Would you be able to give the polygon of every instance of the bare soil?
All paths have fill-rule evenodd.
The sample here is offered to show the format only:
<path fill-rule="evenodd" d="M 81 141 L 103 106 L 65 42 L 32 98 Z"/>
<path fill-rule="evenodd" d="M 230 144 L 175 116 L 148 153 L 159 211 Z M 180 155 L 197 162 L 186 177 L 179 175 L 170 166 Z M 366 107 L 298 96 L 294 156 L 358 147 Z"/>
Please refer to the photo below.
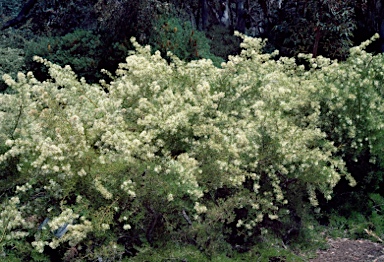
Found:
<path fill-rule="evenodd" d="M 384 262 L 384 245 L 370 241 L 366 240 L 352 240 L 344 238 L 338 238 L 336 239 L 328 239 L 329 249 L 325 250 L 319 250 L 316 258 L 309 260 L 311 262 L 352 262 L 356 261 L 361 262 Z"/>

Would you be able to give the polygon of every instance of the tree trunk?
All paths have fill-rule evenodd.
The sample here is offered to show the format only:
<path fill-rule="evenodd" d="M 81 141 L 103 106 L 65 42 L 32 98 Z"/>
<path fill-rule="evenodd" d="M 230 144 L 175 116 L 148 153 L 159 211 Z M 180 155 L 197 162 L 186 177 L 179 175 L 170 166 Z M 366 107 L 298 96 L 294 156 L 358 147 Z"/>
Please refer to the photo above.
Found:
<path fill-rule="evenodd" d="M 316 28 L 316 33 L 315 40 L 312 53 L 313 58 L 315 58 L 316 57 L 318 52 L 318 48 L 321 36 L 321 30 L 320 28 Z"/>
<path fill-rule="evenodd" d="M 236 5 L 236 13 L 237 21 L 235 29 L 240 32 L 243 33 L 245 33 L 246 25 L 246 12 L 244 8 L 244 0 L 237 0 Z"/>
<path fill-rule="evenodd" d="M 20 24 L 25 21 L 27 16 L 29 13 L 29 12 L 33 7 L 36 4 L 37 0 L 30 0 L 26 2 L 16 18 L 13 19 L 8 21 L 2 26 L 1 30 L 4 30 L 10 27 L 18 26 Z"/>
<path fill-rule="evenodd" d="M 381 23 L 379 32 L 380 36 L 381 46 L 381 52 L 383 52 L 384 54 L 384 18 Z"/>
<path fill-rule="evenodd" d="M 230 14 L 231 12 L 230 7 L 229 0 L 225 0 L 227 1 L 223 2 L 223 12 L 221 16 L 220 20 L 223 25 L 227 27 L 230 27 L 232 23 L 231 24 Z"/>
<path fill-rule="evenodd" d="M 202 25 L 202 29 L 204 32 L 207 26 L 208 14 L 208 12 L 207 4 L 206 0 L 200 0 L 201 14 Z"/>

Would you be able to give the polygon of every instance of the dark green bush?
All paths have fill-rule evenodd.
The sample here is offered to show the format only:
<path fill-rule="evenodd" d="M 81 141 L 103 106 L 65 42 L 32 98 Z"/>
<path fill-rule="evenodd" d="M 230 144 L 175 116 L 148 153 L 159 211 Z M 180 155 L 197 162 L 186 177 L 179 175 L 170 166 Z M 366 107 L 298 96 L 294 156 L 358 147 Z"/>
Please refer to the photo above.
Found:
<path fill-rule="evenodd" d="M 25 48 L 26 56 L 26 64 L 29 70 L 34 71 L 37 77 L 44 79 L 48 76 L 46 68 L 33 61 L 33 56 L 36 55 L 47 59 L 63 66 L 65 65 L 69 65 L 78 73 L 79 77 L 84 77 L 91 82 L 95 82 L 101 78 L 99 63 L 100 63 L 103 51 L 102 48 L 103 47 L 102 42 L 99 36 L 90 31 L 82 30 L 76 30 L 73 32 L 63 36 L 49 37 L 41 37 L 28 43 Z"/>
<path fill-rule="evenodd" d="M 214 55 L 223 58 L 225 61 L 229 55 L 234 55 L 239 54 L 240 50 L 239 46 L 241 42 L 239 38 L 234 35 L 231 30 L 221 25 L 212 25 L 210 29 L 205 32 L 206 36 L 210 41 L 210 50 Z"/>
<path fill-rule="evenodd" d="M 0 76 L 1 76 L 6 73 L 10 74 L 14 77 L 15 77 L 17 72 L 26 70 L 25 69 L 24 62 L 24 52 L 22 49 L 18 49 L 9 47 L 4 47 L 0 46 Z M 7 89 L 7 85 L 5 84 L 3 80 L 0 80 L 0 92 L 2 92 L 6 90 Z"/>
<path fill-rule="evenodd" d="M 155 50 L 160 50 L 165 57 L 168 51 L 172 52 L 175 55 L 182 60 L 189 61 L 204 58 L 212 60 L 215 65 L 219 66 L 223 59 L 212 54 L 210 47 L 210 40 L 201 32 L 193 28 L 190 22 L 184 22 L 177 18 L 170 18 L 164 17 L 157 20 L 154 26 L 154 32 L 152 32 L 150 43 Z"/>

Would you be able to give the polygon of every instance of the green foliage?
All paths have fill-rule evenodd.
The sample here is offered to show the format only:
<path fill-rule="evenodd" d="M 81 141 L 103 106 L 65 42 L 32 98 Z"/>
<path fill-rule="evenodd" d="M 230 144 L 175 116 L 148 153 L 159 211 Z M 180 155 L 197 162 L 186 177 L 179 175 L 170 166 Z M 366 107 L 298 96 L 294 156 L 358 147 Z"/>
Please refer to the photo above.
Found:
<path fill-rule="evenodd" d="M 92 30 L 96 29 L 97 25 L 97 20 L 94 8 L 96 0 L 74 0 L 62 1 L 52 0 L 50 1 L 37 1 L 29 13 L 30 18 L 26 25 L 29 28 L 36 34 L 40 36 L 44 35 L 47 36 L 61 36 L 73 32 L 75 29 Z"/>
<path fill-rule="evenodd" d="M 263 261 L 267 262 L 276 259 L 279 261 L 305 261 L 303 257 L 296 255 L 285 247 L 278 243 L 278 239 L 271 237 L 256 246 L 251 250 L 247 252 L 228 254 L 223 253 L 219 254 L 215 254 L 215 256 L 209 257 L 205 255 L 198 249 L 192 245 L 184 246 L 180 246 L 176 243 L 169 244 L 159 249 L 155 249 L 147 246 L 140 248 L 140 253 L 135 257 L 130 259 L 130 261 L 165 261 L 169 260 L 180 261 L 205 261 L 222 262 L 251 261 Z"/>
<path fill-rule="evenodd" d="M 362 213 L 353 211 L 348 215 L 343 216 L 336 212 L 331 215 L 330 214 L 328 231 L 329 235 L 333 237 L 345 237 L 357 239 L 362 238 L 368 238 L 374 241 L 378 242 L 382 242 L 384 237 L 384 224 L 383 220 L 384 208 L 384 198 L 379 194 L 369 194 L 369 201 L 367 206 L 370 211 L 363 215 Z"/>
<path fill-rule="evenodd" d="M 11 19 L 12 18 L 18 15 L 18 11 L 19 13 L 22 7 L 22 1 L 16 0 L 0 0 L 0 14 L 7 17 Z M 4 18 L 3 16 L 2 18 Z"/>
<path fill-rule="evenodd" d="M 152 34 L 152 39 L 150 42 L 153 46 L 155 50 L 160 50 L 164 56 L 170 51 L 180 59 L 186 61 L 196 60 L 202 58 L 211 59 L 215 65 L 219 65 L 223 60 L 220 58 L 215 56 L 211 53 L 209 40 L 205 37 L 204 33 L 193 28 L 190 22 L 183 22 L 177 18 L 159 18 L 154 26 L 154 31 Z"/>
<path fill-rule="evenodd" d="M 248 261 L 252 260 L 259 261 L 267 262 L 272 261 L 288 261 L 292 262 L 297 261 L 306 261 L 304 258 L 299 256 L 295 254 L 291 251 L 286 249 L 286 247 L 278 243 L 278 240 L 271 238 L 273 239 L 268 239 L 263 243 L 256 246 L 252 251 L 253 255 L 248 258 L 249 260 Z"/>
<path fill-rule="evenodd" d="M 328 61 L 325 66 L 316 59 L 308 57 L 310 66 L 318 79 L 322 82 L 320 91 L 322 99 L 321 104 L 321 129 L 326 132 L 328 139 L 332 140 L 338 149 L 338 153 L 345 160 L 348 170 L 356 180 L 357 184 L 356 188 L 352 189 L 346 186 L 345 180 L 335 188 L 334 197 L 331 201 L 323 200 L 320 206 L 325 209 L 324 216 L 329 218 L 332 228 L 340 228 L 336 235 L 340 234 L 344 236 L 348 234 L 357 237 L 368 236 L 365 231 L 372 216 L 372 211 L 366 203 L 370 201 L 369 195 L 373 193 L 380 193 L 383 179 L 383 131 L 382 133 L 384 108 L 383 101 L 383 90 L 381 86 L 383 56 L 370 54 L 362 50 L 378 36 L 376 36 L 370 40 L 362 43 L 360 47 L 355 47 L 350 50 L 349 58 L 343 63 L 339 63 Z"/>
<path fill-rule="evenodd" d="M 383 55 L 374 56 L 362 50 L 375 38 L 365 42 L 359 47 L 352 48 L 348 60 L 342 64 L 336 63 L 323 70 L 313 69 L 323 82 L 320 92 L 323 99 L 321 103 L 321 128 L 327 133 L 327 137 L 335 143 L 339 150 L 339 154 L 344 158 L 349 169 L 357 181 L 358 185 L 355 191 L 341 187 L 336 194 L 347 200 L 333 206 L 338 210 L 342 209 L 342 205 L 349 205 L 349 210 L 354 210 L 365 213 L 364 207 L 370 193 L 378 193 L 383 180 L 383 134 L 382 130 L 384 106 L 383 101 L 383 90 L 381 84 L 383 80 L 382 71 Z M 321 66 L 316 60 L 312 60 L 312 67 Z"/>
<path fill-rule="evenodd" d="M 274 33 L 271 37 L 280 50 L 291 55 L 296 55 L 299 53 L 310 53 L 315 56 L 319 54 L 326 55 L 332 58 L 345 59 L 352 44 L 353 33 L 356 27 L 354 16 L 354 1 L 335 1 L 331 0 L 327 1 L 291 2 L 286 3 L 284 17 L 279 19 L 281 21 L 274 28 Z M 278 9 L 274 10 L 277 14 Z M 278 16 L 278 14 L 273 15 Z"/>
<path fill-rule="evenodd" d="M 45 58 L 55 63 L 62 65 L 69 65 L 77 72 L 80 77 L 84 77 L 93 82 L 97 81 L 101 77 L 99 65 L 101 59 L 102 49 L 102 43 L 99 36 L 90 31 L 82 30 L 76 30 L 63 36 L 51 37 L 42 37 L 30 42 L 25 46 L 26 58 L 26 62 L 28 69 L 36 72 L 36 75 L 43 74 L 42 78 L 46 78 L 47 70 L 39 64 L 33 62 L 33 56 L 37 55 Z"/>
<path fill-rule="evenodd" d="M 221 25 L 213 25 L 206 33 L 207 38 L 210 40 L 211 53 L 226 60 L 229 55 L 235 55 L 239 53 L 239 49 L 240 39 L 231 33 L 229 29 Z"/>
<path fill-rule="evenodd" d="M 382 116 L 384 91 L 380 84 L 384 77 L 380 74 L 383 61 L 382 55 L 374 56 L 361 50 L 362 49 L 357 47 L 352 49 L 350 56 L 346 63 L 337 66 L 336 75 L 333 67 L 319 72 L 324 81 L 324 89 L 321 90 L 324 96 L 324 100 L 322 103 L 324 121 L 322 121 L 323 128 L 334 142 L 342 149 L 343 155 L 348 155 L 352 157 L 357 161 L 357 157 L 361 154 L 363 150 L 369 150 L 380 159 L 382 142 L 382 135 L 381 128 Z M 326 96 L 326 93 L 330 94 L 333 91 L 339 94 Z M 313 66 L 317 66 L 316 61 L 312 60 Z M 368 41 L 362 44 L 365 46 L 369 43 Z M 370 161 L 376 162 L 375 157 Z M 352 72 L 350 68 L 354 69 Z"/>
<path fill-rule="evenodd" d="M 132 262 L 137 261 L 137 262 L 144 261 L 165 261 L 169 260 L 180 261 L 208 261 L 207 257 L 202 254 L 196 247 L 192 245 L 186 246 L 181 246 L 176 243 L 172 243 L 165 246 L 160 249 L 154 249 L 148 246 L 141 247 L 139 250 L 140 251 L 138 255 L 131 259 Z"/>
<path fill-rule="evenodd" d="M 0 95 L 0 142 L 1 147 L 0 164 L 14 166 L 17 176 L 1 177 L 11 188 L 1 190 L 1 206 L 8 211 L 0 216 L 1 243 L 6 256 L 14 255 L 12 248 L 22 244 L 28 249 L 45 255 L 49 246 L 61 258 L 117 260 L 131 256 L 169 258 L 209 258 L 235 259 L 253 255 L 265 260 L 280 256 L 289 261 L 297 261 L 295 256 L 285 250 L 280 238 L 287 244 L 314 235 L 313 223 L 307 214 L 310 209 L 318 210 L 318 195 L 331 200 L 334 188 L 342 177 L 353 186 L 355 181 L 348 171 L 344 156 L 366 152 L 379 161 L 380 129 L 384 124 L 382 97 L 375 82 L 381 77 L 380 59 L 363 52 L 366 43 L 352 50 L 349 61 L 341 63 L 320 57 L 306 57 L 311 69 L 296 65 L 294 58 L 276 58 L 277 53 L 262 54 L 265 41 L 239 35 L 243 39 L 241 55 L 233 56 L 219 68 L 214 66 L 211 60 L 203 59 L 186 62 L 173 55 L 166 61 L 159 51 L 152 52 L 149 46 L 142 47 L 132 38 L 136 51 L 131 51 L 114 75 L 106 72 L 112 79 L 111 83 L 90 84 L 75 74 L 70 66 L 62 67 L 39 57 L 33 58 L 48 67 L 49 79 L 40 82 L 31 72 L 17 74 L 17 81 L 5 74 L 4 80 L 15 92 Z M 69 59 L 71 45 L 77 51 L 82 45 L 65 40 L 60 45 Z M 170 243 L 176 243 L 177 249 L 164 248 Z"/>
<path fill-rule="evenodd" d="M 358 239 L 363 238 L 368 236 L 364 230 L 367 229 L 368 223 L 367 219 L 359 213 L 353 212 L 350 216 L 346 217 L 347 216 L 342 216 L 335 214 L 330 217 L 329 232 L 328 232 L 330 236 L 336 238 L 336 237 Z"/>
<path fill-rule="evenodd" d="M 12 48 L 8 47 L 0 47 L 0 74 L 1 76 L 5 74 L 10 74 L 14 77 L 16 76 L 15 72 L 22 71 L 23 71 L 24 67 L 24 51 L 21 49 Z M 7 87 L 3 81 L 0 81 L 0 92 L 4 91 Z"/>
<path fill-rule="evenodd" d="M 384 213 L 384 197 L 378 194 L 371 194 L 370 196 L 372 200 L 372 212 L 368 229 L 372 231 L 375 233 L 370 235 L 375 239 L 373 240 L 377 241 L 379 237 L 382 241 L 384 238 L 384 223 L 383 219 Z"/>

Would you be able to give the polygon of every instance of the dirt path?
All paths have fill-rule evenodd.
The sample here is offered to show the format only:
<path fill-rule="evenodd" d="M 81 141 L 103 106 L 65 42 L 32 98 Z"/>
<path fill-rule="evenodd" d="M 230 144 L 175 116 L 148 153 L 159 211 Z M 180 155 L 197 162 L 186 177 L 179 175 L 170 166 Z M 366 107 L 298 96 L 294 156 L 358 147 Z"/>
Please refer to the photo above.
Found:
<path fill-rule="evenodd" d="M 328 250 L 321 250 L 317 252 L 318 257 L 309 261 L 311 262 L 352 262 L 356 261 L 361 262 L 384 262 L 384 245 L 376 243 L 366 240 L 353 240 L 342 238 L 336 239 L 329 239 L 328 242 L 329 246 L 330 246 Z"/>

